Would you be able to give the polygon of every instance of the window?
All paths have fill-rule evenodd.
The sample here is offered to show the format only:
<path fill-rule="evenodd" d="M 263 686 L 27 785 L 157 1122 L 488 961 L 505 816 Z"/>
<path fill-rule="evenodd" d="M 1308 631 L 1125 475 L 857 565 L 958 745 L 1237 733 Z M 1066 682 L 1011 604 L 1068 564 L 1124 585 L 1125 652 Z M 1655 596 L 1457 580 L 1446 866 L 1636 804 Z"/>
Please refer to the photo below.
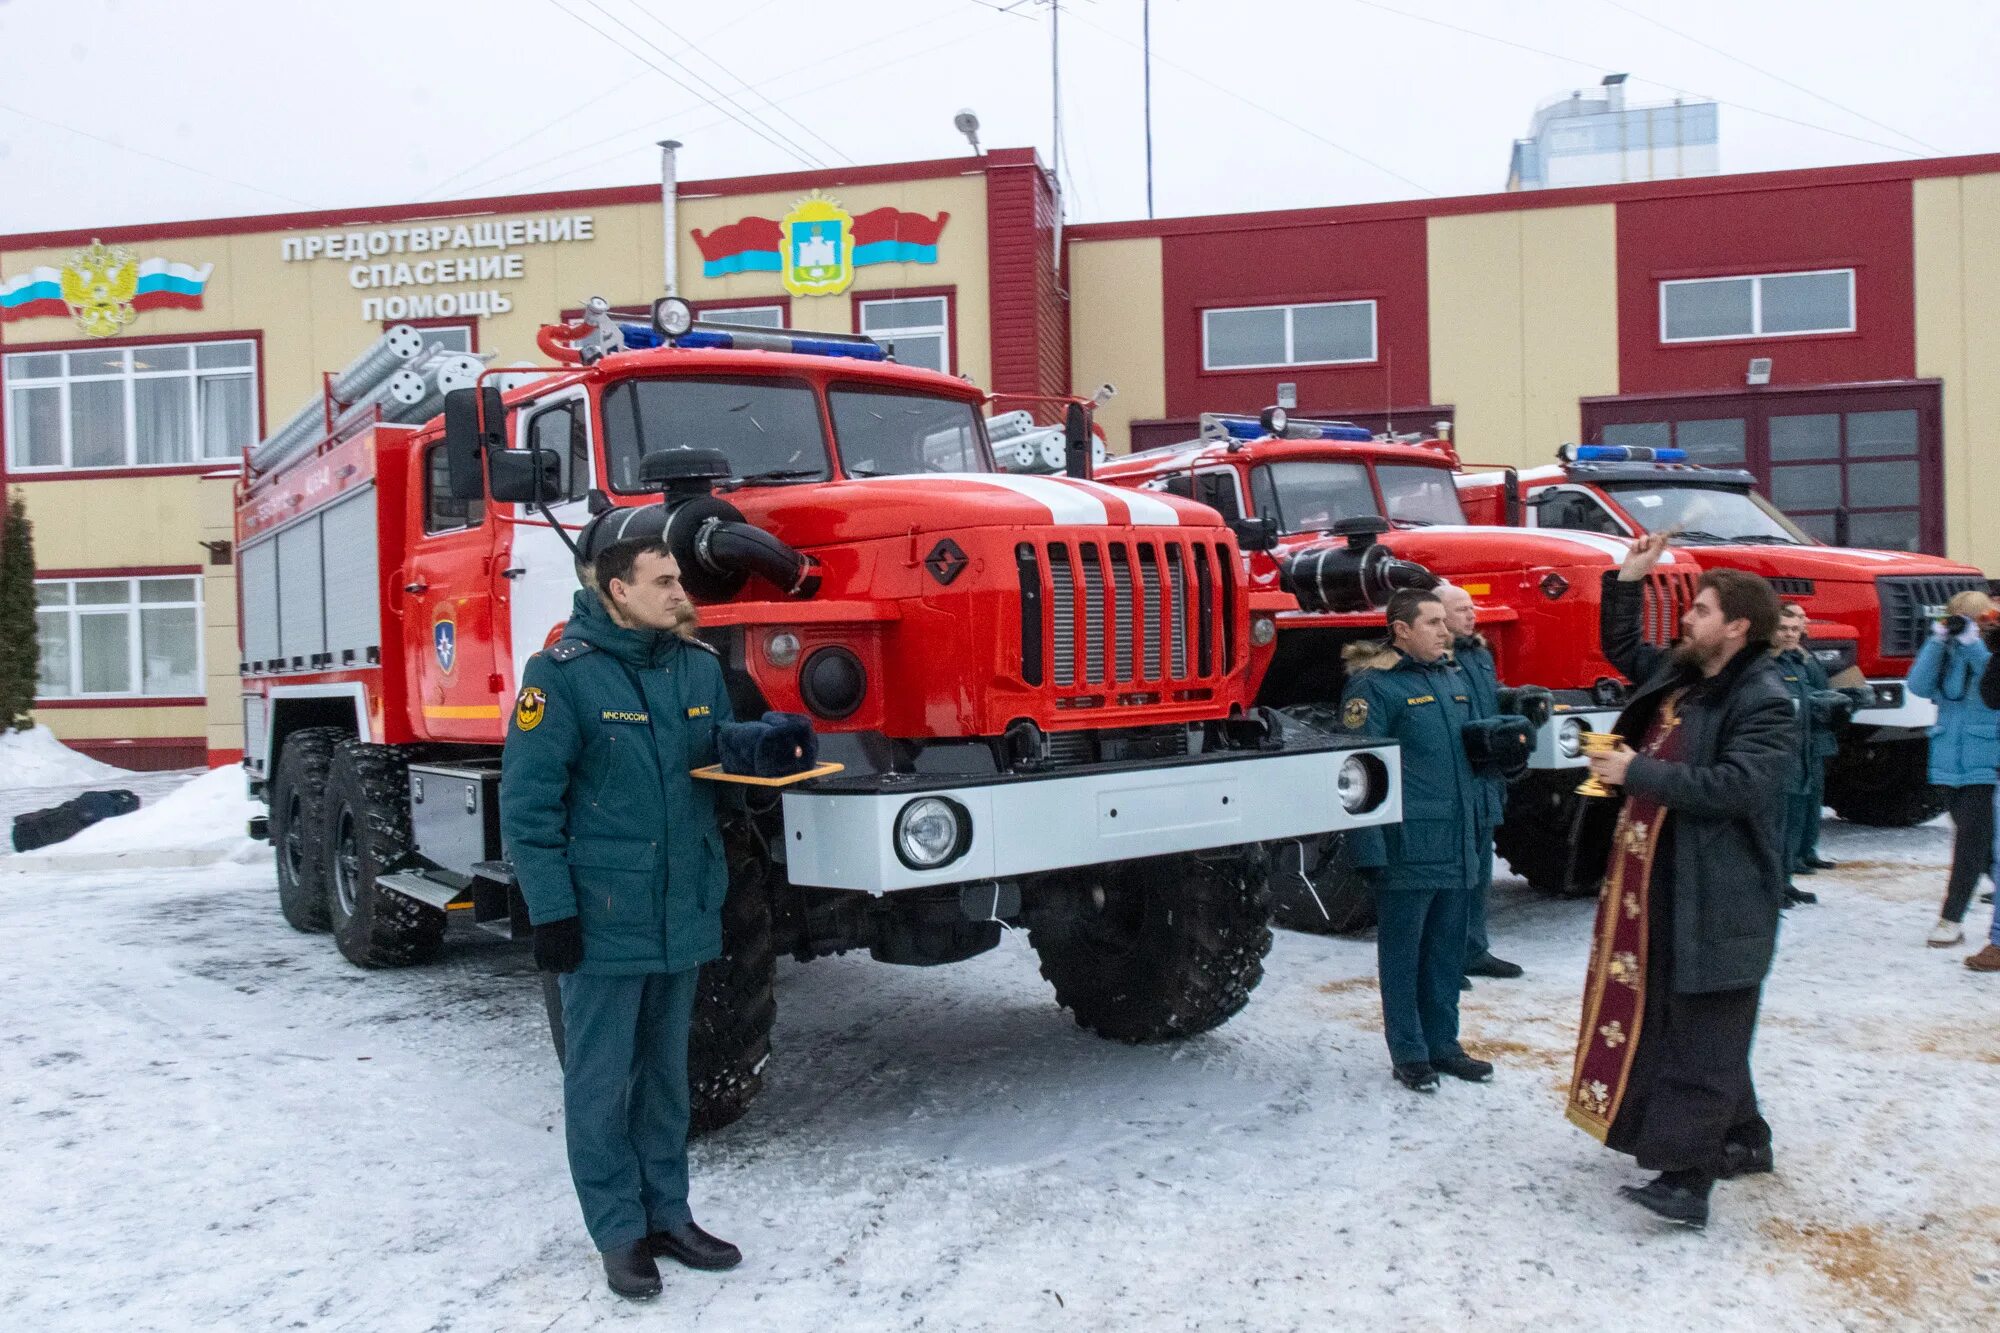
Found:
<path fill-rule="evenodd" d="M 1618 521 L 1596 499 L 1585 492 L 1564 488 L 1545 493 L 1535 508 L 1535 527 L 1595 532 L 1618 536 L 1626 535 Z"/>
<path fill-rule="evenodd" d="M 982 450 L 980 418 L 970 403 L 927 395 L 845 386 L 830 390 L 828 400 L 843 468 L 851 476 L 901 475 L 929 472 L 991 472 Z"/>
<path fill-rule="evenodd" d="M 1380 464 L 1377 469 L 1377 478 L 1389 519 L 1398 522 L 1457 525 L 1465 523 L 1453 473 L 1447 468 L 1405 464 Z"/>
<path fill-rule="evenodd" d="M 483 523 L 484 499 L 461 499 L 451 495 L 448 457 L 445 444 L 439 443 L 426 451 L 426 500 L 424 529 L 427 534 L 476 528 Z"/>
<path fill-rule="evenodd" d="M 1265 465 L 1253 472 L 1253 493 L 1261 517 L 1276 517 L 1284 534 L 1329 530 L 1341 519 L 1357 516 L 1381 516 L 1365 465 L 1360 463 L 1296 462 Z"/>
<path fill-rule="evenodd" d="M 859 301 L 860 332 L 889 347 L 898 363 L 945 371 L 951 366 L 950 304 L 945 296 L 922 297 Z"/>
<path fill-rule="evenodd" d="M 641 493 L 640 466 L 646 453 L 681 448 L 722 450 L 736 478 L 759 476 L 776 481 L 823 479 L 829 475 L 827 449 L 818 398 L 804 381 L 763 378 L 682 377 L 648 380 L 629 380 L 613 385 L 604 395 L 603 415 L 609 486 L 619 493 Z"/>
<path fill-rule="evenodd" d="M 1376 360 L 1376 302 L 1369 300 L 1338 303 L 1204 310 L 1204 369 L 1221 370 L 1315 364 L 1365 363 Z"/>
<path fill-rule="evenodd" d="M 583 421 L 579 403 L 573 402 L 543 410 L 532 418 L 529 428 L 529 445 L 535 449 L 552 451 L 561 461 L 561 478 L 559 493 L 567 499 L 581 498 L 588 492 L 591 477 L 588 433 Z"/>
<path fill-rule="evenodd" d="M 1854 331 L 1854 269 L 1820 271 L 1660 282 L 1661 338 L 1664 343 L 1750 337 L 1849 332 Z"/>
<path fill-rule="evenodd" d="M 1804 544 L 1805 534 L 1751 490 L 1697 484 L 1607 483 L 1603 489 L 1647 532 L 1674 532 L 1680 541 L 1688 543 L 1742 542 Z"/>
<path fill-rule="evenodd" d="M 473 326 L 463 324 L 435 325 L 416 323 L 414 327 L 422 338 L 424 346 L 441 345 L 450 353 L 471 353 L 473 349 Z"/>
<path fill-rule="evenodd" d="M 257 440 L 255 344 L 247 340 L 106 347 L 80 351 L 12 354 L 4 358 L 8 465 L 19 470 L 167 466 L 230 458 Z"/>
<path fill-rule="evenodd" d="M 702 321 L 772 329 L 783 328 L 785 321 L 785 307 L 781 305 L 701 307 L 696 310 L 696 318 Z"/>
<path fill-rule="evenodd" d="M 192 697 L 204 694 L 200 579 L 192 576 L 37 581 L 36 590 L 41 661 L 37 697 L 43 699 L 107 697 Z"/>

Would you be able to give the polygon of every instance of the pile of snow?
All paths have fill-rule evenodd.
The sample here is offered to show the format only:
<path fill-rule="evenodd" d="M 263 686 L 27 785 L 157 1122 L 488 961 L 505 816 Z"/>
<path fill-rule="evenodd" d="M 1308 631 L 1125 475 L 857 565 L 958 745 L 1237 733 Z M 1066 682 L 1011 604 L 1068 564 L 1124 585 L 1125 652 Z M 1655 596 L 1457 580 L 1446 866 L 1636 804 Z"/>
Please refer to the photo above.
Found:
<path fill-rule="evenodd" d="M 268 847 L 247 837 L 248 819 L 261 811 L 248 797 L 243 772 L 234 766 L 215 769 L 188 782 L 140 810 L 102 821 L 40 854 L 53 866 L 86 860 L 95 867 L 110 868 L 122 862 L 155 866 L 207 864 L 218 861 L 252 861 L 268 855 Z"/>
<path fill-rule="evenodd" d="M 28 730 L 0 732 L 0 791 L 80 785 L 131 776 L 125 770 L 100 762 L 67 747 L 45 725 L 37 724 Z"/>

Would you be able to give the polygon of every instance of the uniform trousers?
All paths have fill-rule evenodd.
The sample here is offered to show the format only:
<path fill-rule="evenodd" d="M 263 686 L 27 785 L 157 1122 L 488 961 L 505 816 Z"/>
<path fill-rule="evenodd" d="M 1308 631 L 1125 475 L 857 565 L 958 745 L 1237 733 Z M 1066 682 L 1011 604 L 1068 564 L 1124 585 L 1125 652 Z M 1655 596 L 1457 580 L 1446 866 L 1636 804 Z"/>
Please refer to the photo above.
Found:
<path fill-rule="evenodd" d="M 1377 908 L 1378 982 L 1384 1017 L 1384 1032 L 1394 1064 L 1421 1062 L 1463 1053 L 1458 1038 L 1460 992 L 1466 954 L 1469 889 L 1376 889 Z"/>
<path fill-rule="evenodd" d="M 1487 923 L 1488 906 L 1493 880 L 1493 828 L 1485 827 L 1478 833 L 1478 844 L 1481 851 L 1476 875 L 1470 887 L 1467 905 L 1467 944 L 1465 956 L 1468 962 L 1491 954 Z"/>
<path fill-rule="evenodd" d="M 687 1139 L 690 1121 L 687 1048 L 700 968 L 638 975 L 561 975 L 563 1084 L 568 1161 L 587 1229 L 598 1250 L 606 1252 L 692 1220 L 688 1204 Z"/>

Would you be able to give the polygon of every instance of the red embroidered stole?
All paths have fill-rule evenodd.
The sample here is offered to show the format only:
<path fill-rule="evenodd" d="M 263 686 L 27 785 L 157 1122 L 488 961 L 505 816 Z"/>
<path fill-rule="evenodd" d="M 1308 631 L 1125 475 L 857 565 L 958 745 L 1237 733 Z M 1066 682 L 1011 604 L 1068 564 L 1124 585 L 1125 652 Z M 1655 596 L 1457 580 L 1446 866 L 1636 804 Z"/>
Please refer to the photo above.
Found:
<path fill-rule="evenodd" d="M 1651 873 L 1668 811 L 1655 799 L 1628 794 L 1620 811 L 1598 904 L 1566 1118 L 1600 1141 L 1605 1140 L 1622 1103 L 1644 1013 Z M 1683 751 L 1680 705 L 1684 689 L 1666 697 L 1642 740 L 1641 753 L 1670 762 L 1680 761 Z"/>

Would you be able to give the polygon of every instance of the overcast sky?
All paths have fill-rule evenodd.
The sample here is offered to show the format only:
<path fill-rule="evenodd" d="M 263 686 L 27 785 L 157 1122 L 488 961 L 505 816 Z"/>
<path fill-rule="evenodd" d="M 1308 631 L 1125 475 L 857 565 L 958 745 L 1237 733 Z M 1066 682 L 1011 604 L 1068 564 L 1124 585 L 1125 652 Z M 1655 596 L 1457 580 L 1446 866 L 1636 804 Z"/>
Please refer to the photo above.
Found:
<path fill-rule="evenodd" d="M 659 0 L 292 0 L 0 0 L 0 234 L 655 181 L 658 137 L 682 138 L 686 178 L 949 156 L 967 150 L 951 119 L 962 106 L 977 110 L 987 147 L 1052 145 L 1048 0 L 738 0 L 725 4 Z M 1723 170 L 1743 171 L 2000 150 L 2000 6 L 1989 0 L 1545 0 L 1152 0 L 1155 209 L 1161 216 L 1477 193 L 1504 188 L 1509 149 L 1538 103 L 1622 70 L 1635 103 L 1692 94 L 1719 98 Z M 1068 212 L 1072 222 L 1145 216 L 1140 0 L 1064 0 L 1060 24 Z"/>

